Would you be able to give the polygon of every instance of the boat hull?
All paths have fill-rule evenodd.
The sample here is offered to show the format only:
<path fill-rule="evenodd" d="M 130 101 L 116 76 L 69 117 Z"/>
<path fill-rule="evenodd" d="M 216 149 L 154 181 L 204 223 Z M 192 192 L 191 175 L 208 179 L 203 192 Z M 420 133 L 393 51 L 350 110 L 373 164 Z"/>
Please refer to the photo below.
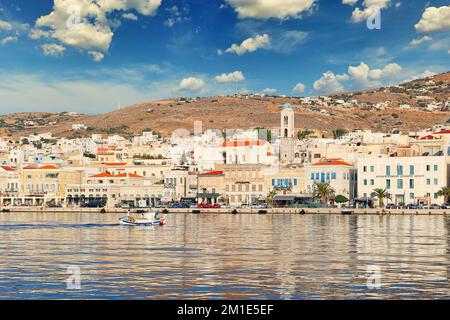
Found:
<path fill-rule="evenodd" d="M 123 217 L 119 218 L 119 222 L 121 225 L 134 226 L 146 226 L 157 225 L 161 225 L 165 224 L 166 216 L 151 221 L 143 219 L 131 219 L 131 218 L 127 216 L 128 217 Z"/>

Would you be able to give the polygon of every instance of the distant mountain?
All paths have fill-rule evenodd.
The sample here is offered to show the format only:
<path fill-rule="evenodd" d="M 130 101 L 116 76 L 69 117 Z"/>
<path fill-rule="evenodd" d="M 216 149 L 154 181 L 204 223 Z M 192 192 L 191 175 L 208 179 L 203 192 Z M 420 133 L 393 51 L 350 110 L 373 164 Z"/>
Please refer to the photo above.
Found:
<path fill-rule="evenodd" d="M 279 127 L 279 111 L 282 105 L 287 102 L 297 107 L 295 122 L 298 129 L 307 128 L 320 131 L 329 136 L 334 128 L 361 128 L 379 131 L 387 131 L 396 128 L 405 131 L 419 130 L 437 123 L 445 123 L 450 116 L 445 112 L 429 112 L 422 110 L 429 104 L 443 105 L 450 97 L 450 72 L 422 79 L 414 80 L 403 84 L 358 92 L 330 95 L 334 100 L 357 101 L 359 107 L 345 108 L 340 105 L 323 106 L 316 103 L 310 105 L 303 103 L 301 99 L 290 97 L 267 97 L 251 96 L 202 98 L 189 101 L 177 99 L 145 102 L 99 115 L 80 115 L 73 113 L 18 113 L 0 116 L 0 134 L 15 136 L 35 133 L 52 132 L 55 136 L 76 137 L 89 136 L 94 133 L 130 135 L 141 133 L 145 129 L 151 129 L 163 135 L 170 135 L 176 128 L 183 128 L 193 132 L 194 121 L 202 121 L 203 130 L 210 128 L 222 129 L 266 127 L 265 128 Z M 85 124 L 88 130 L 72 131 L 72 124 Z M 388 109 L 380 110 L 375 109 L 377 103 L 384 103 L 390 101 Z M 405 104 L 422 109 L 400 110 L 399 106 Z"/>

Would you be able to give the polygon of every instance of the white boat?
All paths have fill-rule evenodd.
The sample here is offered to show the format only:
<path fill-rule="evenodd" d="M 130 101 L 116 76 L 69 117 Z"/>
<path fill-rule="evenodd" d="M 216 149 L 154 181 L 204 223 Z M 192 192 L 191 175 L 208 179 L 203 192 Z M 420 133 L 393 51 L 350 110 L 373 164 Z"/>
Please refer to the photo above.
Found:
<path fill-rule="evenodd" d="M 138 226 L 162 225 L 164 225 L 166 221 L 166 215 L 165 215 L 161 217 L 156 216 L 160 213 L 151 211 L 149 212 L 140 214 L 141 217 L 132 217 L 129 212 L 128 216 L 123 217 L 119 218 L 119 222 L 121 225 Z"/>

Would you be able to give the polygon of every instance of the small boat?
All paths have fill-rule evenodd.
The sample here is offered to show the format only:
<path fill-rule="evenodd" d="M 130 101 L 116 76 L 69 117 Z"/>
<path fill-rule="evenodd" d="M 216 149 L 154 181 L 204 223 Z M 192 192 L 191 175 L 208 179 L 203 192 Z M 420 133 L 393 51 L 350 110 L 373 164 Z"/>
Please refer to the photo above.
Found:
<path fill-rule="evenodd" d="M 132 217 L 130 214 L 127 216 L 119 218 L 119 222 L 121 225 L 138 226 L 164 225 L 165 224 L 167 215 L 165 215 L 161 217 L 156 216 L 160 213 L 151 211 L 150 212 L 144 213 L 140 213 L 141 217 Z"/>

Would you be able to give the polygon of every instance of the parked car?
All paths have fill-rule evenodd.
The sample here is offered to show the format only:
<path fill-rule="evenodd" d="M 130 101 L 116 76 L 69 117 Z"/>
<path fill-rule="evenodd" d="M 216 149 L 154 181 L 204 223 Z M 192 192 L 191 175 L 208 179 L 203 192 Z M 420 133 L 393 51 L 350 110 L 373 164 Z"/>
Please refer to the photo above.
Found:
<path fill-rule="evenodd" d="M 270 207 L 266 204 L 259 204 L 257 205 L 253 205 L 252 208 L 257 209 L 266 209 Z"/>
<path fill-rule="evenodd" d="M 409 209 L 420 209 L 418 205 L 414 204 L 409 204 L 404 208 Z"/>
<path fill-rule="evenodd" d="M 440 207 L 443 209 L 450 209 L 450 203 L 445 203 Z"/>
<path fill-rule="evenodd" d="M 430 207 L 430 209 L 440 209 L 441 207 L 437 204 L 431 204 Z"/>
<path fill-rule="evenodd" d="M 168 207 L 173 208 L 179 208 L 177 209 L 185 208 L 189 208 L 189 204 L 183 203 L 173 203 Z"/>
<path fill-rule="evenodd" d="M 102 208 L 106 206 L 106 201 L 104 200 L 92 200 L 80 206 L 83 208 Z"/>
<path fill-rule="evenodd" d="M 386 205 L 386 209 L 397 209 L 398 208 L 396 204 L 390 203 Z"/>

